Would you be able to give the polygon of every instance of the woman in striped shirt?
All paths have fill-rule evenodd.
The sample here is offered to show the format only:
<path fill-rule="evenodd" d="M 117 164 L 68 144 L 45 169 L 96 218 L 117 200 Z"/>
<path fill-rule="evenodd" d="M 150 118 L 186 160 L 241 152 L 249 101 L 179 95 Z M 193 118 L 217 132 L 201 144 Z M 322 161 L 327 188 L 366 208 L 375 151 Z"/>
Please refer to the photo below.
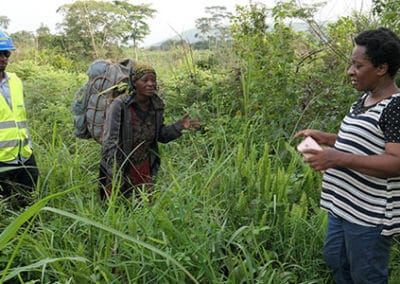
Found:
<path fill-rule="evenodd" d="M 306 150 L 305 162 L 318 171 L 324 172 L 320 204 L 321 208 L 328 211 L 328 227 L 324 247 L 324 257 L 327 264 L 332 270 L 336 283 L 389 283 L 388 262 L 392 236 L 400 232 L 400 91 L 394 79 L 400 65 L 400 38 L 387 28 L 364 31 L 355 37 L 355 45 L 351 57 L 351 63 L 348 74 L 355 89 L 363 93 L 360 99 L 352 105 L 349 112 L 343 120 L 338 133 L 334 134 L 312 129 L 301 130 L 294 137 L 311 137 L 325 147 L 321 150 Z"/>

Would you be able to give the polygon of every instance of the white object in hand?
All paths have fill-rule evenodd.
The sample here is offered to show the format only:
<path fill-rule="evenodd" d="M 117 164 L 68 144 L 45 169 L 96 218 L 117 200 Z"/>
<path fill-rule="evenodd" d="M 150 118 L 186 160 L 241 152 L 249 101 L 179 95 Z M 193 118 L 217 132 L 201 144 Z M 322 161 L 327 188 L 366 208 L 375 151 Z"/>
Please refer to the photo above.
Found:
<path fill-rule="evenodd" d="M 297 146 L 297 150 L 301 153 L 302 153 L 305 158 L 309 157 L 311 155 L 309 154 L 304 154 L 303 152 L 306 150 L 311 149 L 320 151 L 323 150 L 322 148 L 312 137 L 308 136 Z"/>

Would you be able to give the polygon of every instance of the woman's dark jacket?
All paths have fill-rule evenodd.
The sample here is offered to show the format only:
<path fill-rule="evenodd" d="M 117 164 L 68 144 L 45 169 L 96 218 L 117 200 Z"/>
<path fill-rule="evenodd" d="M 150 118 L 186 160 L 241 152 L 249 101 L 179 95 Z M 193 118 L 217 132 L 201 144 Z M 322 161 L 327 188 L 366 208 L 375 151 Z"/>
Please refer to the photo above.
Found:
<path fill-rule="evenodd" d="M 135 96 L 131 95 L 127 96 L 122 95 L 115 98 L 107 108 L 104 129 L 100 168 L 100 178 L 106 177 L 107 183 L 111 181 L 113 176 L 117 173 L 121 174 L 125 177 L 126 172 L 129 168 L 129 157 L 134 149 L 133 146 L 133 138 L 135 134 L 132 130 L 132 120 L 130 108 L 135 101 Z M 151 102 L 150 107 L 154 109 L 156 128 L 155 139 L 150 146 L 150 167 L 152 176 L 157 174 L 160 164 L 160 160 L 157 142 L 166 143 L 178 138 L 182 135 L 183 125 L 178 121 L 170 125 L 164 125 L 163 121 L 164 109 L 164 104 L 160 97 L 156 95 L 150 98 Z"/>

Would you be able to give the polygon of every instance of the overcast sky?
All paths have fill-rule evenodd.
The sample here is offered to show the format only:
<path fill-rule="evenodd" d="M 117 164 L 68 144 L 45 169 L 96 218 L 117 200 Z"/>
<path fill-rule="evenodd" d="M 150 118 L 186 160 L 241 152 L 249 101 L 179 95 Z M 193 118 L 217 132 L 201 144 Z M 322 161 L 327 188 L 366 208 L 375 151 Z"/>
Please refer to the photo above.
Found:
<path fill-rule="evenodd" d="M 235 5 L 245 5 L 251 2 L 259 2 L 266 3 L 269 7 L 273 7 L 274 0 L 137 0 L 129 0 L 133 5 L 142 3 L 151 4 L 153 9 L 157 10 L 154 19 L 148 21 L 152 33 L 146 37 L 143 44 L 145 46 L 155 43 L 176 35 L 176 32 L 180 33 L 194 27 L 196 19 L 206 16 L 205 11 L 205 7 L 214 6 L 225 6 L 229 11 L 234 12 Z M 72 3 L 76 0 L 2 0 L 0 15 L 6 15 L 10 20 L 10 24 L 8 30 L 9 33 L 24 30 L 33 32 L 43 24 L 49 27 L 55 33 L 55 25 L 61 21 L 61 16 L 55 11 L 61 6 L 68 3 Z M 318 16 L 326 20 L 334 20 L 340 15 L 347 15 L 353 10 L 370 9 L 372 0 L 325 0 L 329 3 L 323 8 Z M 321 2 L 310 0 L 297 0 L 298 3 Z"/>

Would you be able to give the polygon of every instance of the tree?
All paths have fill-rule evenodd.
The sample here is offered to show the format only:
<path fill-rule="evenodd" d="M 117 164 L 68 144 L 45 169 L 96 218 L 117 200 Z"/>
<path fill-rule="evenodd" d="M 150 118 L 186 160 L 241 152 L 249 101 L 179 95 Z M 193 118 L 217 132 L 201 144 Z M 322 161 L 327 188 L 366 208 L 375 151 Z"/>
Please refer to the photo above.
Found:
<path fill-rule="evenodd" d="M 61 46 L 57 45 L 60 43 L 57 41 L 57 37 L 56 35 L 52 35 L 50 30 L 48 26 L 41 24 L 41 25 L 36 31 L 37 48 L 38 50 L 45 49 L 50 49 L 57 48 L 61 49 Z"/>
<path fill-rule="evenodd" d="M 195 21 L 196 27 L 200 32 L 195 36 L 208 41 L 210 46 L 212 42 L 215 44 L 221 40 L 225 41 L 228 37 L 228 33 L 227 20 L 231 15 L 231 13 L 227 12 L 226 7 L 222 6 L 213 6 L 205 8 L 205 12 L 211 16 L 205 17 L 200 18 Z"/>
<path fill-rule="evenodd" d="M 12 34 L 11 35 L 13 42 L 14 45 L 17 49 L 21 51 L 24 50 L 30 50 L 34 45 L 35 47 L 35 37 L 33 33 L 29 31 L 27 31 L 21 30 L 23 31 L 19 31 Z"/>
<path fill-rule="evenodd" d="M 116 1 L 118 0 L 112 2 L 124 12 L 124 17 L 129 26 L 129 31 L 123 33 L 123 42 L 133 41 L 133 46 L 137 47 L 138 43 L 143 41 L 143 40 L 150 32 L 149 25 L 145 21 L 146 19 L 153 18 L 154 14 L 157 10 L 152 9 L 149 4 L 133 5 L 126 0 Z"/>
<path fill-rule="evenodd" d="M 399 15 L 400 7 L 400 2 L 397 0 L 373 0 L 373 13 L 378 16 L 381 20 L 382 24 L 390 28 L 395 32 L 400 33 L 400 19 Z"/>
<path fill-rule="evenodd" d="M 59 27 L 67 40 L 66 44 L 69 52 L 81 50 L 85 57 L 89 56 L 97 58 L 103 56 L 112 57 L 113 51 L 120 52 L 119 46 L 128 43 L 131 39 L 135 48 L 150 31 L 148 24 L 144 20 L 151 17 L 156 12 L 147 5 L 133 5 L 125 0 L 116 0 L 112 2 L 91 0 L 78 0 L 71 4 L 66 4 L 60 7 L 57 12 L 63 14 L 63 20 Z"/>
<path fill-rule="evenodd" d="M 7 30 L 8 26 L 9 26 L 10 20 L 7 16 L 0 16 L 0 29 Z"/>
<path fill-rule="evenodd" d="M 106 50 L 113 46 L 117 46 L 122 40 L 124 35 L 129 31 L 129 27 L 124 16 L 125 12 L 113 3 L 104 1 L 86 0 L 80 0 L 70 4 L 66 4 L 60 7 L 57 12 L 62 14 L 64 18 L 62 23 L 57 26 L 64 32 L 67 41 L 66 45 L 69 52 L 80 50 L 86 56 L 93 56 L 97 58 L 108 54 Z"/>

